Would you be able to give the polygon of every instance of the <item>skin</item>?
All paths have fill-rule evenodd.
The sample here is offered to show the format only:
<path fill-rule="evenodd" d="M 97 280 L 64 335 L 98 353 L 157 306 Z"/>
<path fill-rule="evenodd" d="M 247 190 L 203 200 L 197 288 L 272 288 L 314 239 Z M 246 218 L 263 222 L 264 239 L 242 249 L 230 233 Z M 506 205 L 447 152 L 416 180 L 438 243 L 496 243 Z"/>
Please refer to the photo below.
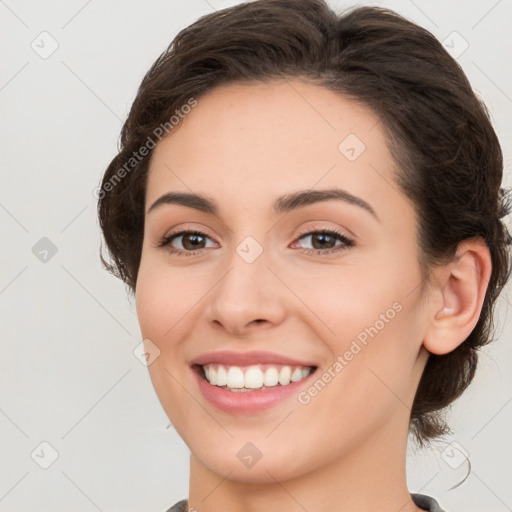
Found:
<path fill-rule="evenodd" d="M 454 263 L 434 269 L 431 288 L 425 288 L 419 269 L 415 207 L 399 190 L 394 181 L 396 170 L 376 115 L 366 107 L 323 88 L 294 80 L 223 85 L 202 97 L 181 125 L 155 147 L 150 166 L 146 194 L 146 212 L 156 199 L 169 191 L 192 192 L 206 195 L 216 201 L 220 209 L 217 216 L 180 205 L 166 204 L 146 214 L 142 256 L 136 289 L 136 305 L 142 336 L 160 349 L 160 354 L 148 367 L 154 388 L 168 417 L 191 451 L 189 505 L 201 512 L 314 511 L 417 511 L 406 486 L 406 445 L 411 404 L 430 351 L 441 355 L 454 349 L 470 334 L 479 316 L 491 268 L 489 249 L 477 239 L 462 243 Z M 213 350 L 267 350 L 317 362 L 319 376 L 349 349 L 356 336 L 377 321 L 395 302 L 402 308 L 306 406 L 295 395 L 269 410 L 251 415 L 228 414 L 215 408 L 202 395 L 189 365 L 192 358 Z M 323 201 L 278 216 L 271 211 L 277 196 L 303 189 L 322 189 L 338 187 L 369 202 L 379 219 L 356 205 L 336 200 Z M 197 254 L 190 256 L 170 254 L 168 247 L 156 247 L 162 238 L 187 227 L 206 234 Z M 317 241 L 301 234 L 332 227 L 354 241 L 354 245 L 322 255 Z M 254 238 L 264 251 L 253 263 L 247 263 L 235 250 L 248 235 Z M 351 133 L 365 144 L 365 150 L 352 162 L 337 147 Z M 250 469 L 241 463 L 236 453 L 250 441 L 263 455 Z M 179 236 L 171 243 L 176 250 L 190 251 L 190 238 Z"/>

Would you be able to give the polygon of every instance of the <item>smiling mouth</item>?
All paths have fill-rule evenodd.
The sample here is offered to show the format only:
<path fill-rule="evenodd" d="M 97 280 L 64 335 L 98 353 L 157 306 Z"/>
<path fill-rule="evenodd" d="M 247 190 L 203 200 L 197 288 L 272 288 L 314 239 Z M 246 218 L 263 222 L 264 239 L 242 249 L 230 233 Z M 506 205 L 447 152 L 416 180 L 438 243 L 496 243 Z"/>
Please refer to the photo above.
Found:
<path fill-rule="evenodd" d="M 317 366 L 297 366 L 273 364 L 258 364 L 247 366 L 224 365 L 216 363 L 201 365 L 193 365 L 193 370 L 203 379 L 207 381 L 210 385 L 235 392 L 251 392 L 280 387 L 284 387 L 304 379 L 316 371 Z"/>

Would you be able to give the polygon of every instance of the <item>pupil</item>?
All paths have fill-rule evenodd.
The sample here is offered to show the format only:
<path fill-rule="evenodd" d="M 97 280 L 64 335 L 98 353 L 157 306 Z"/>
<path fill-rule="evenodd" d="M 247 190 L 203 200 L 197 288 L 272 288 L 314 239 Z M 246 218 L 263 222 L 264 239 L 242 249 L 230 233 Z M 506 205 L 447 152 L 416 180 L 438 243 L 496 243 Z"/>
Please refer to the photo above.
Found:
<path fill-rule="evenodd" d="M 325 244 L 326 238 L 327 240 L 327 245 L 329 245 L 329 247 L 327 248 L 332 248 L 329 244 L 329 240 L 331 243 L 334 239 L 331 235 L 327 234 L 318 234 L 313 236 L 313 242 L 315 239 L 315 237 L 320 240 L 321 240 L 319 249 L 320 248 L 326 248 Z"/>
<path fill-rule="evenodd" d="M 198 243 L 198 239 L 204 238 L 200 235 L 196 234 L 190 234 L 185 236 L 183 242 L 183 246 L 187 249 L 197 249 L 197 245 L 201 243 L 200 240 Z M 192 242 L 191 243 L 191 246 L 187 247 L 187 245 L 190 245 L 188 242 Z"/>

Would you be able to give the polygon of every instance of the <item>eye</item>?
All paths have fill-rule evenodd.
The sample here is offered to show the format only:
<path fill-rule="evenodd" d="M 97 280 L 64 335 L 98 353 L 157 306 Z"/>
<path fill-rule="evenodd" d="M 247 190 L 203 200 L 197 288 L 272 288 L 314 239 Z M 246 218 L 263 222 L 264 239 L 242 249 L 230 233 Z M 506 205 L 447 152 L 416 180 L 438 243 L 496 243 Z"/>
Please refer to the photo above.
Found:
<path fill-rule="evenodd" d="M 354 245 L 353 241 L 341 233 L 334 229 L 320 229 L 322 230 L 309 231 L 302 234 L 297 241 L 305 240 L 309 240 L 313 247 L 312 249 L 308 248 L 304 248 L 303 251 L 307 254 L 325 254 L 347 250 L 350 247 Z M 340 242 L 337 246 L 337 242 Z"/>
<path fill-rule="evenodd" d="M 161 248 L 165 247 L 168 252 L 172 254 L 191 256 L 196 254 L 206 247 L 204 245 L 207 239 L 211 239 L 207 235 L 199 231 L 191 230 L 183 230 L 179 232 L 171 234 L 162 238 L 157 247 Z M 172 244 L 174 240 L 180 238 L 184 239 L 180 243 L 181 247 L 176 248 Z"/>
<path fill-rule="evenodd" d="M 193 256 L 199 253 L 204 249 L 209 247 L 205 245 L 211 238 L 204 233 L 196 230 L 183 230 L 163 237 L 157 246 L 159 248 L 166 248 L 167 252 L 171 254 L 189 256 Z M 353 241 L 341 233 L 333 229 L 323 229 L 319 230 L 308 231 L 302 234 L 295 243 L 309 239 L 314 248 L 302 248 L 302 252 L 309 254 L 325 254 L 343 251 L 354 245 Z M 179 243 L 180 247 L 174 246 L 175 240 L 181 239 Z M 215 242 L 212 247 L 216 247 Z"/>

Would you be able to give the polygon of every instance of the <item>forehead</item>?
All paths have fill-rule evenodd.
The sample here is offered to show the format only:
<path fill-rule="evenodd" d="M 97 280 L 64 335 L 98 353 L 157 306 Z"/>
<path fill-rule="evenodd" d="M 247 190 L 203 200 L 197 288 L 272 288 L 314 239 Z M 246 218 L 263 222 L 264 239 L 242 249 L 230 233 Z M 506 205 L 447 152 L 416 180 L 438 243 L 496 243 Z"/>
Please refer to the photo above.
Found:
<path fill-rule="evenodd" d="M 300 189 L 340 187 L 374 204 L 376 210 L 389 208 L 399 200 L 403 201 L 393 181 L 395 168 L 376 114 L 367 107 L 322 87 L 294 80 L 277 80 L 267 83 L 254 82 L 223 85 L 197 99 L 197 104 L 184 118 L 181 125 L 173 130 L 170 135 L 157 144 L 152 157 L 147 184 L 146 204 L 150 204 L 162 193 L 173 190 L 208 194 L 235 208 L 261 207 L 282 193 Z"/>

